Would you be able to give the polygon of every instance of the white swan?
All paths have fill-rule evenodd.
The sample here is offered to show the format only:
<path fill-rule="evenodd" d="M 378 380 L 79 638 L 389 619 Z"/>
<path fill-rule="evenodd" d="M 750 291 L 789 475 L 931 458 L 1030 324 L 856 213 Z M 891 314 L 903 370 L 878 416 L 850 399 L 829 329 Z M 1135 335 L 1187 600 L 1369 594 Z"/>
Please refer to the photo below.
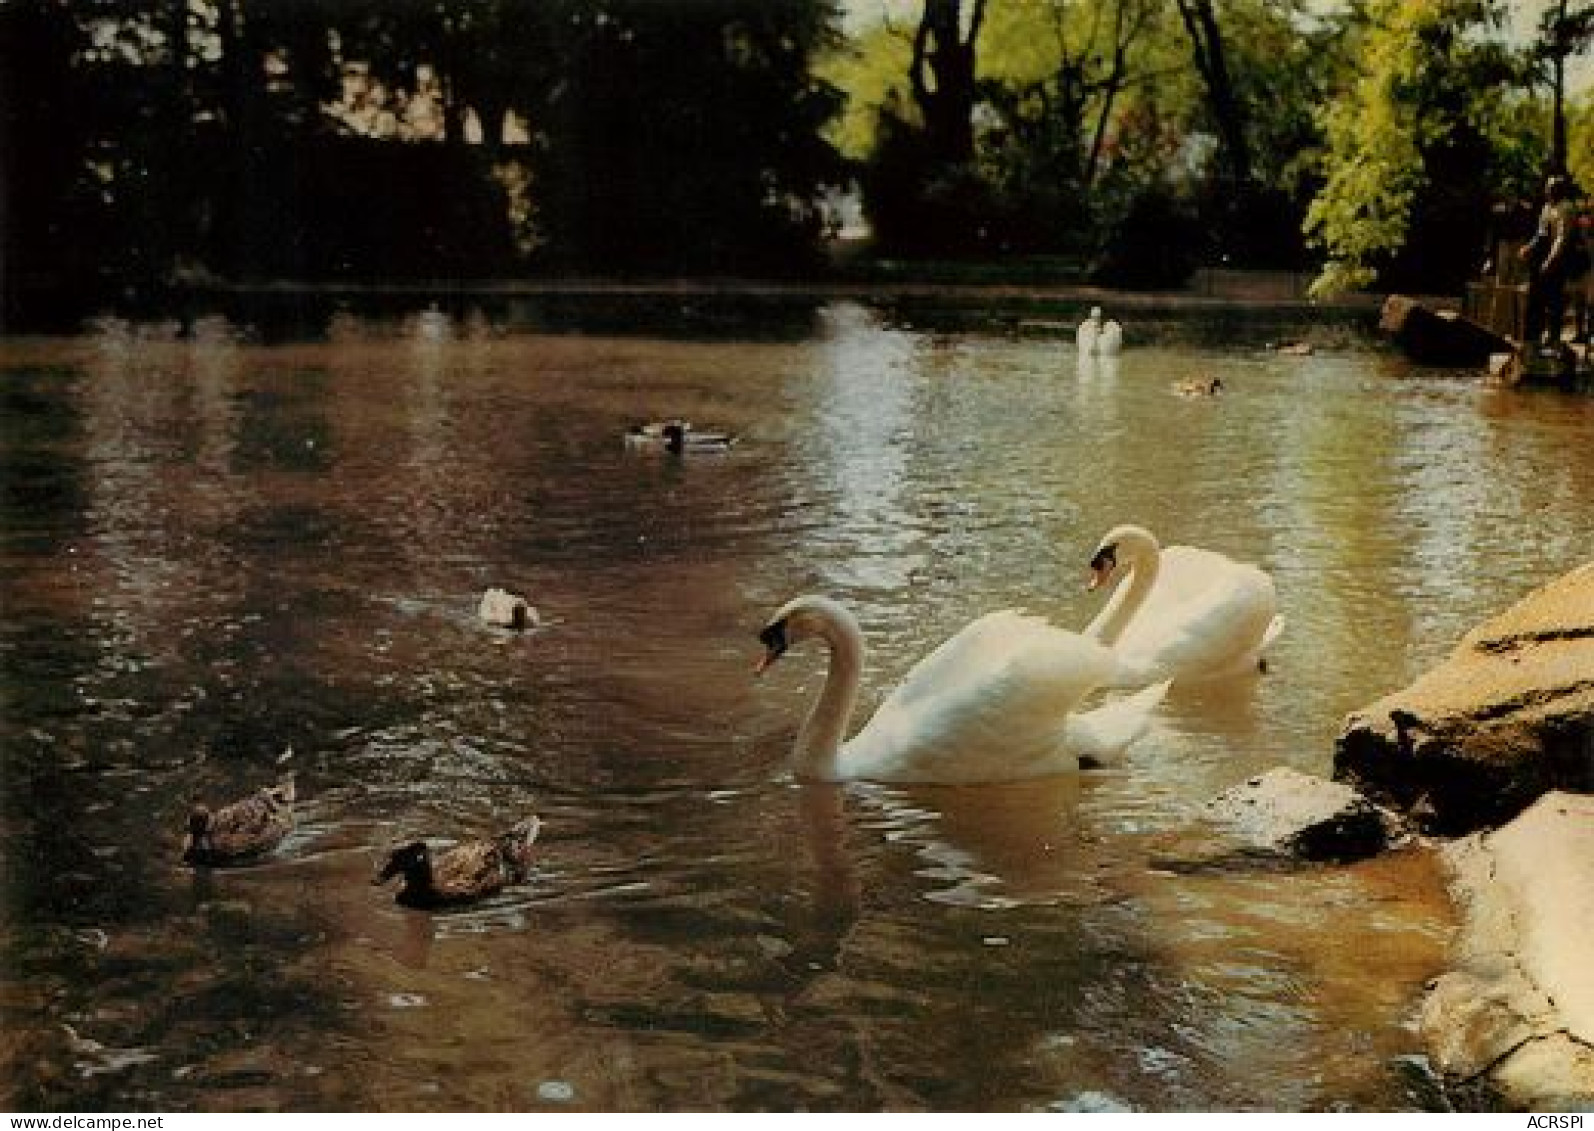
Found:
<path fill-rule="evenodd" d="M 824 596 L 802 596 L 780 608 L 759 635 L 767 651 L 757 667 L 761 673 L 797 641 L 816 636 L 828 646 L 831 658 L 824 686 L 796 738 L 793 767 L 797 777 L 833 781 L 861 779 L 892 782 L 961 783 L 1010 781 L 1076 771 L 1081 765 L 1109 761 L 1145 731 L 1151 712 L 1167 692 L 1165 683 L 1088 712 L 1073 713 L 1083 697 L 1110 680 L 1117 664 L 1110 650 L 1095 642 L 1010 609 L 978 618 L 918 663 L 854 738 L 843 741 L 859 690 L 865 647 L 857 621 L 841 604 Z"/>
<path fill-rule="evenodd" d="M 1116 320 L 1108 319 L 1104 321 L 1102 308 L 1096 305 L 1076 330 L 1076 348 L 1081 355 L 1110 355 L 1119 353 L 1122 343 L 1122 327 Z"/>
<path fill-rule="evenodd" d="M 1111 686 L 1133 687 L 1165 680 L 1195 681 L 1258 670 L 1264 665 L 1263 654 L 1283 629 L 1274 583 L 1262 570 L 1212 551 L 1180 546 L 1162 548 L 1152 533 L 1136 525 L 1114 527 L 1099 543 L 1091 559 L 1091 590 L 1111 581 L 1121 570 L 1130 574 L 1083 634 L 1114 649 L 1120 662 Z"/>

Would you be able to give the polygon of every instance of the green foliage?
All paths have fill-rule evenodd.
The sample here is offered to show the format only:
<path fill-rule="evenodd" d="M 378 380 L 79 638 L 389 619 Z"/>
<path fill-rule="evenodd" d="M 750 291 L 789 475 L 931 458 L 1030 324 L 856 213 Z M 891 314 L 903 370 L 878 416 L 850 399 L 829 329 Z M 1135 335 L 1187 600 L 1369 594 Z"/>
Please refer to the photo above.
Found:
<path fill-rule="evenodd" d="M 838 107 L 840 95 L 811 75 L 811 61 L 831 34 L 834 6 L 820 0 L 705 0 L 663 4 L 650 0 L 608 0 L 600 5 L 572 2 L 555 41 L 561 79 L 540 112 L 541 140 L 532 167 L 550 262 L 562 266 L 590 264 L 637 270 L 788 271 L 812 265 L 824 221 L 816 202 L 822 188 L 843 183 L 847 169 L 821 132 Z"/>
<path fill-rule="evenodd" d="M 1314 285 L 1314 293 L 1327 294 L 1367 286 L 1375 281 L 1437 289 L 1457 289 L 1483 256 L 1490 198 L 1509 173 L 1509 162 L 1500 162 L 1490 139 L 1510 102 L 1501 94 L 1517 76 L 1508 53 L 1486 34 L 1499 28 L 1499 7 L 1488 0 L 1371 0 L 1360 42 L 1361 69 L 1353 84 L 1325 110 L 1324 186 L 1307 212 L 1306 229 L 1327 254 L 1327 262 Z"/>
<path fill-rule="evenodd" d="M 1138 196 L 1111 232 L 1096 272 L 1096 280 L 1107 285 L 1131 289 L 1175 288 L 1183 284 L 1197 268 L 1204 250 L 1199 221 L 1194 211 L 1165 188 L 1152 188 Z"/>
<path fill-rule="evenodd" d="M 911 39 L 879 24 L 863 31 L 857 38 L 838 42 L 814 61 L 816 77 L 844 94 L 844 104 L 825 134 L 848 160 L 862 161 L 868 158 L 880 140 L 877 130 L 879 112 L 893 99 L 899 102 L 908 96 L 907 76 L 912 54 Z"/>
<path fill-rule="evenodd" d="M 1568 168 L 1577 183 L 1585 193 L 1594 192 L 1594 91 L 1590 91 L 1572 104 L 1568 117 Z"/>

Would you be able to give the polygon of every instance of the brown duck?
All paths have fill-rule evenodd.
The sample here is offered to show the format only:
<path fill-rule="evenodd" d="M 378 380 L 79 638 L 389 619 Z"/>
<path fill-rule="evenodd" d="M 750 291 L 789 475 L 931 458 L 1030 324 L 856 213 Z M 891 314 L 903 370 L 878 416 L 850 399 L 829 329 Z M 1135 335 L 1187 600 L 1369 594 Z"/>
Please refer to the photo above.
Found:
<path fill-rule="evenodd" d="M 435 855 L 423 840 L 393 847 L 372 883 L 380 886 L 400 874 L 405 882 L 395 896 L 397 902 L 409 907 L 429 908 L 461 903 L 494 894 L 507 884 L 523 881 L 532 861 L 530 850 L 540 830 L 540 819 L 531 815 L 495 838 L 463 842 Z"/>
<path fill-rule="evenodd" d="M 293 804 L 295 800 L 294 778 L 291 774 L 283 777 L 276 785 L 262 788 L 245 798 L 213 810 L 199 803 L 190 812 L 182 857 L 183 862 L 201 867 L 237 863 L 274 849 L 294 827 Z"/>

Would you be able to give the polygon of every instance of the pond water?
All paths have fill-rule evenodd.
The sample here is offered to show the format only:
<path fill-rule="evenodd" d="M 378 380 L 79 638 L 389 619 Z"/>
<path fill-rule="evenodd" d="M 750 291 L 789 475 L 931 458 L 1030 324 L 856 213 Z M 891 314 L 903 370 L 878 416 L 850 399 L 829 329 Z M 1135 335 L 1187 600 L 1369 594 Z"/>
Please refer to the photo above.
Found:
<path fill-rule="evenodd" d="M 1424 981 L 1442 969 L 1452 919 L 1433 860 L 1418 850 L 1351 867 L 1184 872 L 1160 865 L 1159 848 L 1214 794 L 1276 764 L 1327 774 L 1343 715 L 1438 661 L 1469 626 L 1586 558 L 1594 539 L 1593 406 L 1581 398 L 1485 389 L 1470 377 L 1414 371 L 1352 338 L 1295 358 L 1246 340 L 1131 342 L 1119 361 L 1078 368 L 1067 334 L 919 330 L 843 304 L 818 310 L 803 333 L 714 339 L 499 331 L 444 318 L 340 324 L 329 338 L 269 345 L 146 340 L 133 329 L 0 343 L 4 800 L 3 1046 L 11 1109 L 1393 1109 L 1441 1107 L 1410 1023 Z M 866 708 L 922 655 L 979 613 L 1015 605 L 1082 627 L 1100 602 L 1082 587 L 1095 539 L 1124 520 L 1261 564 L 1275 576 L 1288 625 L 1265 677 L 1169 698 L 1123 767 L 1021 785 L 930 789 L 797 784 L 786 759 L 824 658 L 806 649 L 756 680 L 757 628 L 789 596 L 821 590 L 850 603 L 870 639 Z M 531 881 L 461 913 L 410 912 L 369 881 L 381 850 L 399 836 L 446 840 L 494 832 L 533 810 L 546 824 Z M 300 827 L 273 857 L 250 868 L 192 872 L 177 861 L 188 805 L 247 793 L 288 768 L 298 773 Z M 675 459 L 625 449 L 626 425 L 673 414 L 742 434 L 730 455 Z M 544 624 L 520 636 L 478 624 L 476 599 L 495 584 L 530 595 Z M 1170 385 L 1215 375 L 1222 397 L 1182 399 Z"/>

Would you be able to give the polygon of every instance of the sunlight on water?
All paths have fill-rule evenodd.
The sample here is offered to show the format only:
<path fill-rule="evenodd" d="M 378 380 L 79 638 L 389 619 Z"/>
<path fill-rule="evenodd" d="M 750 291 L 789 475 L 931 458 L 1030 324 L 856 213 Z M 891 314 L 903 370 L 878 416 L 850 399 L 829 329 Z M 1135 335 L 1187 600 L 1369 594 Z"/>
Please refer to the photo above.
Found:
<path fill-rule="evenodd" d="M 918 330 L 844 304 L 818 312 L 805 333 L 745 340 L 519 333 L 479 312 L 333 318 L 322 340 L 259 345 L 260 333 L 213 319 L 192 330 L 107 321 L 79 339 L 0 344 L 4 479 L 5 994 L 14 1109 L 936 1109 L 1401 1108 L 1437 1105 L 1409 1019 L 1425 980 L 1442 968 L 1450 916 L 1431 860 L 1412 852 L 1348 868 L 1256 873 L 1164 867 L 1165 844 L 1212 795 L 1278 763 L 1326 774 L 1343 715 L 1435 663 L 1471 625 L 1585 557 L 1594 537 L 1587 401 L 1489 390 L 1355 345 L 1289 358 L 1247 341 L 1198 346 L 1130 339 L 1122 357 L 1078 365 L 1069 336 Z M 1262 565 L 1275 576 L 1288 625 L 1265 676 L 1170 696 L 1121 768 L 1019 785 L 929 788 L 795 784 L 786 759 L 824 657 L 804 652 L 754 681 L 757 627 L 791 595 L 827 591 L 855 609 L 869 642 L 865 710 L 921 657 L 978 614 L 1017 606 L 1081 628 L 1100 606 L 1082 584 L 1095 540 L 1124 520 Z M 497 832 L 530 811 L 546 822 L 528 881 L 461 912 L 409 912 L 371 882 L 378 859 L 399 838 L 443 843 Z M 257 866 L 194 873 L 176 863 L 188 804 L 242 795 L 288 768 L 299 775 L 298 829 Z M 741 436 L 731 453 L 679 459 L 622 443 L 628 426 L 676 416 Z M 478 623 L 475 603 L 489 585 L 525 593 L 544 615 L 535 631 L 511 634 Z M 1179 397 L 1175 384 L 1217 376 L 1222 397 Z"/>

